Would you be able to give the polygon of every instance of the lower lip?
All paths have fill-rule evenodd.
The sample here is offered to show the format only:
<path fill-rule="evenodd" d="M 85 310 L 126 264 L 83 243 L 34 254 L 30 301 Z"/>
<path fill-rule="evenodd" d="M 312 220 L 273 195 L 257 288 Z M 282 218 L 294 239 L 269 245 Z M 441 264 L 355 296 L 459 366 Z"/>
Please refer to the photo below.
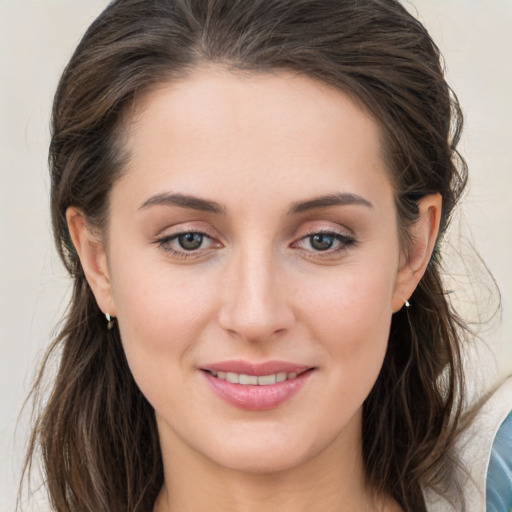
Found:
<path fill-rule="evenodd" d="M 313 372 L 313 370 L 307 370 L 293 379 L 287 380 L 283 382 L 269 385 L 246 385 L 231 383 L 225 380 L 215 377 L 208 372 L 202 371 L 208 383 L 216 394 L 230 404 L 238 408 L 246 410 L 255 411 L 268 410 L 276 408 L 291 398 L 299 392 L 305 384 Z"/>

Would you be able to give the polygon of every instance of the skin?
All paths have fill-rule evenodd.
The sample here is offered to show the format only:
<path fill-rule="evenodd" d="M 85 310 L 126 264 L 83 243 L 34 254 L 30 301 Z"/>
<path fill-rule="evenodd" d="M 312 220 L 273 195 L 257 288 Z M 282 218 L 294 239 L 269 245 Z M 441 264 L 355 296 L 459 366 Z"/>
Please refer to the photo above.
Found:
<path fill-rule="evenodd" d="M 420 200 L 420 220 L 413 226 L 413 245 L 406 251 L 400 249 L 392 188 L 382 156 L 379 127 L 373 118 L 345 94 L 311 79 L 284 74 L 235 75 L 220 68 L 199 68 L 184 81 L 163 85 L 140 100 L 127 126 L 126 147 L 130 157 L 124 175 L 112 186 L 108 231 L 98 238 L 87 227 L 83 213 L 72 207 L 67 211 L 69 230 L 100 309 L 117 318 L 129 365 L 139 386 L 155 409 L 165 467 L 165 482 L 154 511 L 333 511 L 401 510 L 385 496 L 371 497 L 365 486 L 361 454 L 361 410 L 383 364 L 392 314 L 402 307 L 425 271 L 437 234 L 441 204 L 439 194 Z M 222 400 L 208 387 L 201 367 L 232 359 L 256 362 L 283 360 L 314 368 L 301 391 L 277 407 L 262 411 L 244 411 Z M 162 194 L 180 194 L 216 202 L 222 213 L 162 203 Z M 297 204 L 343 193 L 362 198 L 366 204 L 339 204 L 292 211 Z M 205 234 L 198 250 L 183 250 L 176 235 L 194 230 Z M 328 250 L 318 250 L 310 235 L 331 232 L 333 244 Z"/>

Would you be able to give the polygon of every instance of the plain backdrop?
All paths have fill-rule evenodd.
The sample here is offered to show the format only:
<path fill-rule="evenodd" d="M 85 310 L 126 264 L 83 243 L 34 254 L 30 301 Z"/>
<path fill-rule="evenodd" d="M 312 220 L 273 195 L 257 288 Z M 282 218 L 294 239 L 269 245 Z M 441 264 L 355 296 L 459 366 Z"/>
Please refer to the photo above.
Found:
<path fill-rule="evenodd" d="M 36 366 L 65 307 L 69 282 L 53 248 L 48 211 L 47 151 L 51 100 L 60 73 L 84 30 L 107 3 L 103 0 L 0 0 L 0 475 L 0 511 L 12 511 L 30 414 L 24 414 L 15 433 L 18 414 L 32 381 Z M 477 390 L 512 371 L 512 128 L 512 2 L 508 0 L 416 0 L 406 4 L 426 25 L 445 56 L 448 79 L 463 105 L 467 121 L 461 150 L 470 167 L 470 190 L 445 246 L 449 258 L 446 265 L 455 300 L 471 319 L 480 322 L 494 310 L 497 298 L 492 295 L 492 283 L 473 248 L 473 243 L 501 288 L 503 303 L 502 319 L 495 317 L 490 326 L 480 331 L 482 340 L 476 340 L 468 358 L 471 384 Z"/>

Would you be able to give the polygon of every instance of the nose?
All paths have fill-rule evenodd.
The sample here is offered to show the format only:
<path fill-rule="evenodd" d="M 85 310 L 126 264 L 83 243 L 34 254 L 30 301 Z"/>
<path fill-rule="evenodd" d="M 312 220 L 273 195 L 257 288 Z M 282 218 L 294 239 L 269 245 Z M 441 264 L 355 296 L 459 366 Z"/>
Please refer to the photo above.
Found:
<path fill-rule="evenodd" d="M 219 316 L 219 322 L 222 328 L 232 335 L 249 342 L 255 342 L 269 340 L 282 335 L 289 330 L 295 319 L 293 311 L 290 305 L 290 290 L 282 267 L 272 255 L 270 250 L 255 250 L 241 253 L 230 262 L 224 282 L 224 299 Z"/>

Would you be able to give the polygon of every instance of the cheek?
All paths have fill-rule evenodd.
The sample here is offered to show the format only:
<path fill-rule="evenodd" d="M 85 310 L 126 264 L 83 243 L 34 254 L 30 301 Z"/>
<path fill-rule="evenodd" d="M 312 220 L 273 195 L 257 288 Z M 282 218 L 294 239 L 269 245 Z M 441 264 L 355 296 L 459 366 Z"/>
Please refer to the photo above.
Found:
<path fill-rule="evenodd" d="M 164 379 L 170 378 L 170 374 L 186 377 L 180 369 L 191 367 L 187 363 L 187 356 L 197 342 L 207 320 L 211 306 L 211 296 L 208 292 L 208 282 L 204 279 L 190 279 L 179 273 L 171 273 L 166 264 L 141 265 L 137 258 L 126 258 L 115 270 L 112 276 L 112 284 L 117 311 L 118 322 L 127 359 L 138 385 L 143 389 L 146 381 L 150 382 L 153 375 L 160 374 Z"/>
<path fill-rule="evenodd" d="M 147 331 L 166 332 L 166 337 L 173 336 L 181 336 L 199 324 L 208 302 L 208 281 L 200 276 L 190 276 L 185 272 L 173 272 L 165 262 L 154 263 L 150 261 L 144 266 L 138 262 L 137 258 L 127 259 L 119 266 L 115 270 L 112 277 L 112 286 L 120 323 L 127 326 L 136 333 L 142 334 Z"/>
<path fill-rule="evenodd" d="M 388 265 L 384 262 L 382 266 L 376 264 L 372 267 L 364 265 L 343 268 L 338 277 L 323 283 L 322 288 L 315 288 L 316 292 L 307 294 L 307 307 L 303 313 L 309 317 L 308 323 L 312 330 L 312 336 L 323 344 L 323 348 L 328 354 L 332 370 L 344 389 L 361 390 L 361 395 L 358 399 L 365 398 L 371 389 L 381 369 L 387 346 L 392 315 L 391 301 L 394 288 L 394 264 L 391 259 Z"/>
<path fill-rule="evenodd" d="M 395 274 L 393 265 L 388 265 L 389 271 L 385 270 L 385 264 L 381 267 L 374 262 L 373 266 L 359 265 L 348 266 L 336 273 L 329 279 L 324 279 L 316 286 L 312 286 L 302 292 L 304 303 L 309 305 L 307 310 L 314 311 L 319 324 L 330 328 L 341 335 L 348 330 L 352 334 L 368 332 L 375 329 L 388 329 L 392 311 L 392 300 L 395 283 Z"/>

